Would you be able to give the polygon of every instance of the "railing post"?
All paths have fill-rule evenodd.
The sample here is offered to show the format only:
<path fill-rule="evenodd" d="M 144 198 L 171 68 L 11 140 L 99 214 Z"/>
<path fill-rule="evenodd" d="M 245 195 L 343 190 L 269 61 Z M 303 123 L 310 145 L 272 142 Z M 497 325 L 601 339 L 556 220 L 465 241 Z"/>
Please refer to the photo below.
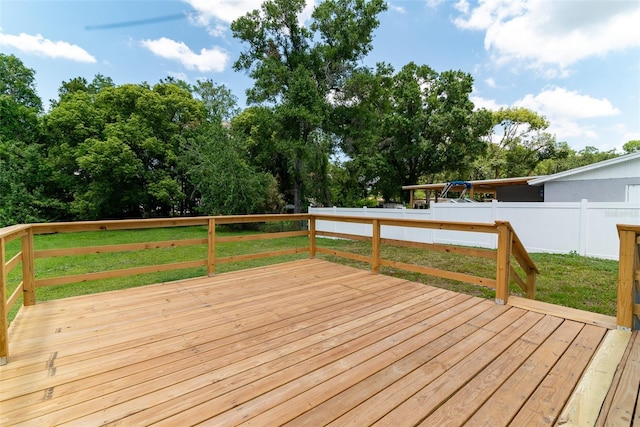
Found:
<path fill-rule="evenodd" d="M 379 274 L 380 270 L 380 223 L 379 219 L 373 219 L 372 222 L 372 274 Z"/>
<path fill-rule="evenodd" d="M 617 325 L 618 329 L 631 330 L 634 326 L 634 306 L 636 295 L 636 290 L 634 285 L 635 274 L 638 264 L 638 252 L 637 235 L 635 231 L 622 229 L 618 226 L 619 237 L 620 241 L 619 254 L 619 268 L 617 298 Z"/>
<path fill-rule="evenodd" d="M 22 266 L 23 294 L 23 305 L 27 306 L 36 305 L 35 284 L 34 250 L 33 237 L 33 231 L 30 227 L 27 234 L 21 238 Z"/>
<path fill-rule="evenodd" d="M 316 220 L 315 216 L 311 215 L 309 217 L 309 256 L 311 259 L 316 258 Z"/>
<path fill-rule="evenodd" d="M 501 222 L 496 222 L 498 230 L 497 268 L 496 281 L 496 303 L 503 305 L 507 303 L 509 294 L 510 268 L 511 268 L 510 263 L 512 240 L 512 231 L 508 223 L 500 221 Z"/>
<path fill-rule="evenodd" d="M 6 290 L 7 280 L 6 263 L 5 242 L 5 238 L 0 238 L 0 365 L 4 365 L 7 363 L 8 355 L 8 326 L 6 304 Z"/>
<path fill-rule="evenodd" d="M 210 278 L 215 275 L 215 263 L 216 253 L 215 255 L 216 246 L 215 242 L 216 238 L 216 222 L 215 218 L 209 218 L 208 223 L 208 245 L 207 268 L 207 274 Z"/>
<path fill-rule="evenodd" d="M 525 297 L 529 299 L 535 299 L 535 290 L 536 275 L 535 271 L 533 271 L 529 269 L 526 273 L 526 290 Z"/>

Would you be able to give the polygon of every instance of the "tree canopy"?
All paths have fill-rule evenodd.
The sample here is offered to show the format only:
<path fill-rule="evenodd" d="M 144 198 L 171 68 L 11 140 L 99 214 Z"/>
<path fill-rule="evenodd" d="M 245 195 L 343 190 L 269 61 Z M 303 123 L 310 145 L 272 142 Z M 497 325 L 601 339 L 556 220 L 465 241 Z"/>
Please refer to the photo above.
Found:
<path fill-rule="evenodd" d="M 152 85 L 144 82 L 116 85 L 110 77 L 98 73 L 92 80 L 77 76 L 61 82 L 58 95 L 46 112 L 36 90 L 35 73 L 15 56 L 0 54 L 0 226 L 22 222 L 214 214 L 242 214 L 304 210 L 308 205 L 376 205 L 379 198 L 394 202 L 409 197 L 401 185 L 453 179 L 476 179 L 554 173 L 618 156 L 615 150 L 601 152 L 592 146 L 576 151 L 547 132 L 549 121 L 535 112 L 522 108 L 507 108 L 492 112 L 475 108 L 470 98 L 473 82 L 471 75 L 460 70 L 439 71 L 411 62 L 396 70 L 384 62 L 372 68 L 361 64 L 371 48 L 379 14 L 387 8 L 383 0 L 326 0 L 315 8 L 308 23 L 301 22 L 305 0 L 271 0 L 232 23 L 232 32 L 246 47 L 234 64 L 235 70 L 247 72 L 255 84 L 246 92 L 250 107 L 239 109 L 237 99 L 228 88 L 207 79 L 191 83 L 168 77 Z M 638 152 L 640 141 L 630 141 L 623 146 L 626 153 Z"/>
<path fill-rule="evenodd" d="M 234 64 L 237 71 L 246 70 L 254 80 L 254 86 L 247 91 L 248 102 L 272 106 L 275 119 L 278 125 L 273 128 L 278 151 L 282 153 L 287 163 L 289 182 L 281 182 L 283 191 L 292 193 L 295 212 L 300 212 L 303 203 L 305 178 L 316 171 L 309 170 L 309 156 L 316 156 L 323 147 L 315 143 L 321 139 L 318 133 L 327 127 L 331 105 L 327 96 L 333 91 L 338 90 L 362 57 L 372 49 L 372 33 L 379 23 L 377 15 L 387 8 L 383 0 L 328 0 L 319 4 L 312 13 L 311 24 L 307 27 L 300 21 L 306 2 L 302 0 L 274 0 L 264 2 L 261 7 L 234 21 L 231 26 L 234 36 L 245 44 L 246 48 Z M 322 156 L 328 156 L 330 152 L 323 152 Z"/>
<path fill-rule="evenodd" d="M 390 65 L 379 64 L 375 73 L 365 69 L 353 78 L 340 100 L 342 104 L 341 113 L 344 122 L 339 131 L 342 135 L 341 149 L 357 164 L 369 183 L 382 194 L 386 200 L 407 197 L 401 193 L 401 185 L 416 184 L 421 176 L 457 169 L 470 162 L 487 148 L 483 137 L 491 128 L 491 113 L 485 110 L 474 111 L 474 106 L 469 98 L 473 81 L 470 75 L 459 71 L 447 71 L 439 73 L 427 66 L 408 63 L 396 74 Z"/>

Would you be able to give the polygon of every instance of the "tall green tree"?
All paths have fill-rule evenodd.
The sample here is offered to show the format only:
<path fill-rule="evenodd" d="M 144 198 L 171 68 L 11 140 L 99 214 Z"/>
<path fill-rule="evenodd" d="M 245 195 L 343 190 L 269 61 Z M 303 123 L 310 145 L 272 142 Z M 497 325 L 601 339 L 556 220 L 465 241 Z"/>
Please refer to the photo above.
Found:
<path fill-rule="evenodd" d="M 491 142 L 485 155 L 478 159 L 475 163 L 471 178 L 476 179 L 490 179 L 531 175 L 539 163 L 547 159 L 564 156 L 566 153 L 557 143 L 554 136 L 545 131 L 549 125 L 548 120 L 540 114 L 523 107 L 500 108 L 492 113 L 493 126 L 488 137 Z"/>
<path fill-rule="evenodd" d="M 42 102 L 37 94 L 35 86 L 35 71 L 25 66 L 21 60 L 14 55 L 8 55 L 0 53 L 0 95 L 6 95 L 17 104 L 33 110 L 38 113 L 42 111 Z"/>
<path fill-rule="evenodd" d="M 279 211 L 281 204 L 276 180 L 268 171 L 260 168 L 251 162 L 250 154 L 252 150 L 251 132 L 233 125 L 235 118 L 239 111 L 236 97 L 223 85 L 219 85 L 210 80 L 204 80 L 190 86 L 196 98 L 201 101 L 205 119 L 184 139 L 180 163 L 187 176 L 189 200 L 194 202 L 194 212 L 204 214 L 247 214 Z"/>
<path fill-rule="evenodd" d="M 277 145 L 274 149 L 283 153 L 287 160 L 291 182 L 295 211 L 300 212 L 304 195 L 304 182 L 309 173 L 307 160 L 311 153 L 318 155 L 319 149 L 313 143 L 318 140 L 316 132 L 326 126 L 331 105 L 328 99 L 330 94 L 341 87 L 362 58 L 371 50 L 373 30 L 379 25 L 378 14 L 387 8 L 383 0 L 327 0 L 318 5 L 312 13 L 311 24 L 307 27 L 300 23 L 301 16 L 306 4 L 305 0 L 271 0 L 263 3 L 261 7 L 234 21 L 231 26 L 234 36 L 246 44 L 246 48 L 234 64 L 235 70 L 246 70 L 254 80 L 254 86 L 247 93 L 249 103 L 270 105 L 279 124 L 275 138 Z"/>
<path fill-rule="evenodd" d="M 51 108 L 55 107 L 59 101 L 76 92 L 84 92 L 94 96 L 104 88 L 116 86 L 115 85 L 112 79 L 99 73 L 94 76 L 93 80 L 89 82 L 83 77 L 77 77 L 73 78 L 68 81 L 63 81 L 58 90 L 58 100 L 50 100 Z"/>
<path fill-rule="evenodd" d="M 276 178 L 278 185 L 279 191 L 287 200 L 292 200 L 293 194 L 290 185 L 293 181 L 291 175 L 290 162 L 285 152 L 279 149 L 281 145 L 279 137 L 281 124 L 277 120 L 272 108 L 264 106 L 250 106 L 232 119 L 232 128 L 243 135 L 247 143 L 246 148 L 249 163 L 259 170 L 267 172 Z"/>
<path fill-rule="evenodd" d="M 226 86 L 217 84 L 208 78 L 207 80 L 198 80 L 195 84 L 191 86 L 191 90 L 195 97 L 202 102 L 205 111 L 206 119 L 211 122 L 221 122 L 230 123 L 232 119 L 240 113 L 237 103 L 237 99 Z"/>
<path fill-rule="evenodd" d="M 170 83 L 160 83 L 151 87 L 145 84 L 112 86 L 107 78 L 101 78 L 95 88 L 79 84 L 71 85 L 76 89 L 63 91 L 63 95 L 44 120 L 47 139 L 49 143 L 49 160 L 55 172 L 53 177 L 59 188 L 58 198 L 69 203 L 70 213 L 74 218 L 89 219 L 178 215 L 189 210 L 184 192 L 186 176 L 178 161 L 184 137 L 194 130 L 204 118 L 202 103 L 194 99 L 189 91 Z"/>
<path fill-rule="evenodd" d="M 469 98 L 473 81 L 470 75 L 459 71 L 446 71 L 439 74 L 428 66 L 409 63 L 396 73 L 390 66 L 380 65 L 374 74 L 368 70 L 356 77 L 355 90 L 348 98 L 342 98 L 347 119 L 343 128 L 343 151 L 360 166 L 359 170 L 366 174 L 368 182 L 389 201 L 409 197 L 400 190 L 402 185 L 415 184 L 423 176 L 457 169 L 472 162 L 487 147 L 483 137 L 491 126 L 491 116 L 487 110 L 474 111 L 474 106 Z"/>
<path fill-rule="evenodd" d="M 278 212 L 282 204 L 280 199 L 276 180 L 271 174 L 259 170 L 248 162 L 246 155 L 247 141 L 241 133 L 231 131 L 223 122 L 209 122 L 199 127 L 197 132 L 186 139 L 185 146 L 184 161 L 188 164 L 187 171 L 188 177 L 194 188 L 194 196 L 197 201 L 196 212 L 201 214 L 216 215 L 233 215 Z"/>
<path fill-rule="evenodd" d="M 13 55 L 0 54 L 0 226 L 18 223 L 39 222 L 51 217 L 57 218 L 56 210 L 61 206 L 48 196 L 50 170 L 47 169 L 44 147 L 40 142 L 40 116 L 42 109 L 42 104 L 35 87 L 35 71 L 24 66 L 21 60 Z"/>

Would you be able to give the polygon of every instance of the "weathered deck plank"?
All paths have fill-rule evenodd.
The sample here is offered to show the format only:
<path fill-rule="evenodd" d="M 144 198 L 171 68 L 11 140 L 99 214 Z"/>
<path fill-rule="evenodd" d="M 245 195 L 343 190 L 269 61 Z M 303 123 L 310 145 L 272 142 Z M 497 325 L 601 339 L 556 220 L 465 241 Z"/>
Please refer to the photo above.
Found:
<path fill-rule="evenodd" d="M 317 260 L 305 260 L 232 273 L 44 303 L 24 309 L 10 328 L 11 361 L 0 369 L 0 425 L 136 425 L 143 424 L 188 425 L 203 423 L 213 425 L 418 425 L 503 425 L 525 422 L 553 423 L 606 332 L 607 328 L 564 319 L 561 315 L 496 304 L 486 300 Z M 620 381 L 622 387 L 633 386 L 637 380 L 634 369 Z"/>

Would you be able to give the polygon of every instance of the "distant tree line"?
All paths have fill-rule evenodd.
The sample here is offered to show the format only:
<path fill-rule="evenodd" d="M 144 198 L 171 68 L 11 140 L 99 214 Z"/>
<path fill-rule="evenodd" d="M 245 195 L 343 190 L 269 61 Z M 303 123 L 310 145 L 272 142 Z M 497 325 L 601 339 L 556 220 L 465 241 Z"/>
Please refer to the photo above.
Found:
<path fill-rule="evenodd" d="M 232 23 L 233 34 L 247 46 L 233 66 L 238 71 L 247 71 L 255 85 L 246 93 L 249 107 L 240 112 L 236 97 L 225 87 L 207 79 L 191 84 L 170 77 L 152 85 L 147 83 L 115 85 L 111 78 L 98 74 L 90 82 L 80 76 L 61 83 L 57 97 L 46 112 L 35 88 L 35 72 L 25 66 L 17 56 L 0 54 L 0 225 L 46 221 L 279 212 L 289 206 L 298 213 L 312 204 L 349 206 L 366 204 L 378 198 L 401 201 L 407 198 L 400 186 L 452 179 L 480 179 L 553 173 L 617 156 L 615 151 L 600 152 L 591 146 L 577 152 L 545 131 L 550 125 L 544 117 L 524 108 L 509 108 L 494 112 L 475 108 L 469 97 L 473 81 L 470 74 L 458 71 L 437 72 L 426 65 L 407 64 L 399 70 L 381 62 L 374 69 L 359 65 L 372 47 L 372 35 L 379 22 L 376 16 L 387 8 L 383 0 L 326 0 L 316 7 L 309 26 L 302 26 L 298 18 L 305 5 L 305 0 L 272 0 Z M 630 152 L 640 149 L 640 141 L 631 141 L 623 147 Z"/>

